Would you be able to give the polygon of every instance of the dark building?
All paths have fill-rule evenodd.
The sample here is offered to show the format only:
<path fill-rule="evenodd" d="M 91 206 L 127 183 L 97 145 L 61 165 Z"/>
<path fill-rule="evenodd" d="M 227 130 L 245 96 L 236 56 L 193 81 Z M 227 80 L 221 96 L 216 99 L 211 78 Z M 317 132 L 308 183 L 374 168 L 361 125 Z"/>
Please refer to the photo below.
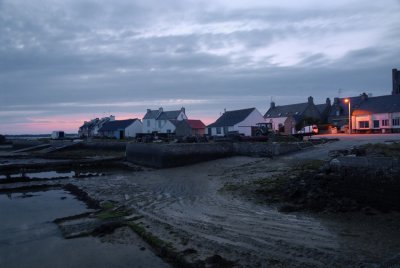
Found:
<path fill-rule="evenodd" d="M 274 102 L 271 102 L 271 106 L 264 116 L 266 122 L 271 123 L 273 130 L 286 133 L 287 134 L 293 134 L 298 130 L 305 125 L 319 123 L 317 124 L 325 123 L 331 107 L 331 102 L 329 97 L 324 104 L 314 104 L 313 97 L 310 96 L 307 102 L 303 103 L 293 104 L 288 105 L 276 106 Z"/>
<path fill-rule="evenodd" d="M 393 86 L 392 95 L 395 95 L 400 94 L 400 71 L 396 69 L 392 69 L 392 80 Z"/>

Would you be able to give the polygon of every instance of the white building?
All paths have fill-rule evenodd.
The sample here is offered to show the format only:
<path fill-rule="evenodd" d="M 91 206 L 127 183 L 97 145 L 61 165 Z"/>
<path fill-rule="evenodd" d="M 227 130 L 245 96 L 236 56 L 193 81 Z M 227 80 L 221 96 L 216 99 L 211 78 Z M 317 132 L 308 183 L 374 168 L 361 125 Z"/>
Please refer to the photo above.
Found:
<path fill-rule="evenodd" d="M 162 107 L 157 110 L 152 110 L 148 109 L 147 112 L 143 118 L 143 133 L 150 133 L 154 132 L 163 133 L 171 133 L 175 132 L 177 122 L 188 118 L 185 113 L 185 108 L 182 107 L 180 110 L 170 111 L 164 111 Z"/>
<path fill-rule="evenodd" d="M 118 120 L 110 121 L 104 124 L 103 125 L 99 130 L 99 135 L 103 137 L 106 137 L 119 139 L 132 138 L 136 137 L 136 134 L 142 132 L 142 122 L 138 119 L 129 119 L 125 120 Z"/>
<path fill-rule="evenodd" d="M 359 104 L 359 106 L 352 111 L 352 131 L 357 133 L 370 132 L 384 133 L 395 132 L 400 132 L 400 95 L 389 95 L 373 97 L 369 97 Z"/>
<path fill-rule="evenodd" d="M 215 122 L 207 126 L 207 134 L 213 136 L 223 136 L 227 134 L 232 131 L 237 131 L 237 132 L 246 136 L 251 136 L 252 127 L 256 127 L 258 123 L 265 123 L 264 117 L 262 115 L 256 108 L 250 108 L 248 109 L 244 109 L 224 112 Z"/>

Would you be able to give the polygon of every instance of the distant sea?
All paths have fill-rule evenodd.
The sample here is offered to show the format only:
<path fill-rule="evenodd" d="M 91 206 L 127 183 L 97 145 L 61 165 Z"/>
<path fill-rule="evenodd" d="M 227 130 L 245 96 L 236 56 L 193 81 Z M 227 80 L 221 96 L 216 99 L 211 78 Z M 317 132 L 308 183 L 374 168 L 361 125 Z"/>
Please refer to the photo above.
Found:
<path fill-rule="evenodd" d="M 8 139 L 19 139 L 30 140 L 34 140 L 46 138 L 51 138 L 51 134 L 23 134 L 19 135 L 6 135 L 4 136 Z M 65 137 L 68 138 L 75 138 L 79 135 L 75 134 L 65 134 Z"/>

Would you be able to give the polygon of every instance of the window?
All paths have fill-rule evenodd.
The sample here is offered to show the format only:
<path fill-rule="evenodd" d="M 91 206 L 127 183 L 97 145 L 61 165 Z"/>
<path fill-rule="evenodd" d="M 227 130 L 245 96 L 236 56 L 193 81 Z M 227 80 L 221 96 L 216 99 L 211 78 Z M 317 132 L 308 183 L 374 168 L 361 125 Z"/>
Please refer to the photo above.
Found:
<path fill-rule="evenodd" d="M 158 127 L 161 128 L 161 123 L 162 123 L 160 119 L 158 122 Z"/>
<path fill-rule="evenodd" d="M 208 135 L 212 136 L 210 135 L 212 135 L 212 131 L 211 128 L 208 128 Z"/>
<path fill-rule="evenodd" d="M 150 127 L 150 120 L 147 120 L 147 127 Z"/>
<path fill-rule="evenodd" d="M 383 125 L 381 126 L 389 126 L 389 120 L 387 119 L 383 120 L 382 120 L 381 124 Z"/>
<path fill-rule="evenodd" d="M 392 119 L 392 125 L 395 126 L 400 126 L 400 118 L 396 118 Z"/>
<path fill-rule="evenodd" d="M 374 128 L 379 128 L 379 120 L 374 120 L 373 123 Z"/>
<path fill-rule="evenodd" d="M 216 130 L 217 134 L 221 134 L 221 127 L 217 127 Z"/>
<path fill-rule="evenodd" d="M 169 129 L 167 129 L 167 133 L 171 133 L 171 130 Z"/>
<path fill-rule="evenodd" d="M 359 128 L 369 128 L 369 121 L 359 121 Z"/>

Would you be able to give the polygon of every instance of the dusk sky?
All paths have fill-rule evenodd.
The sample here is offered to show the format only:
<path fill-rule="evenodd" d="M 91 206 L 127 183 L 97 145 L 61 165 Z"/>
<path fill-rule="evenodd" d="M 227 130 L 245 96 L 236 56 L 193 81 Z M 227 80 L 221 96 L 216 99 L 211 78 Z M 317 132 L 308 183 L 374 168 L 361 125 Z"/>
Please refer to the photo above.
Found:
<path fill-rule="evenodd" d="M 16 0 L 0 0 L 0 134 L 50 133 L 53 129 L 76 133 L 83 121 L 112 114 L 119 119 L 142 117 L 148 108 L 180 109 L 183 105 L 189 118 L 202 120 L 206 123 L 212 123 L 224 110 L 255 107 L 264 115 L 272 99 L 279 105 L 306 101 L 311 94 L 317 103 L 323 103 L 327 97 L 339 97 L 356 96 L 365 91 L 376 96 L 391 94 L 391 68 L 400 68 L 400 0 L 373 1 L 363 0 L 343 0 L 329 1 L 313 0 L 295 1 L 289 0 L 267 1 L 210 0 L 206 1 L 182 0 L 157 1 L 153 0 L 121 1 L 45 0 L 30 1 Z"/>

